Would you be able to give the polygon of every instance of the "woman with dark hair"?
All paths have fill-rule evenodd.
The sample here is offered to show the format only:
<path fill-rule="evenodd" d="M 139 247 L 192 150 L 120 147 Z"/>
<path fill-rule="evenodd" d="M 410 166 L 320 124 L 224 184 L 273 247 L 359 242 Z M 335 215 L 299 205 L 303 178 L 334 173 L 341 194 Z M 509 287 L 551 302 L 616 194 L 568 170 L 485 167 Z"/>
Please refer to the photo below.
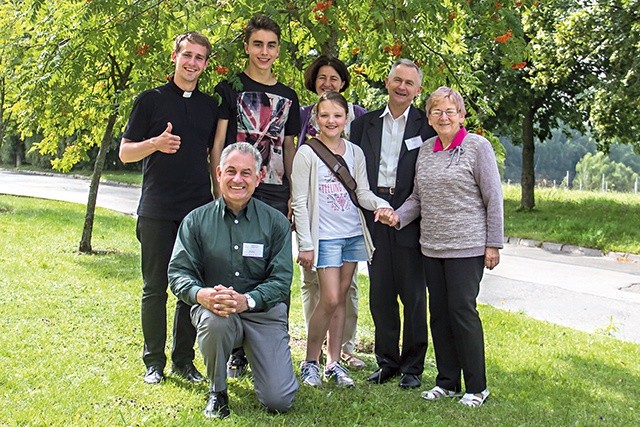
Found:
<path fill-rule="evenodd" d="M 321 55 L 307 67 L 304 73 L 305 87 L 319 96 L 329 91 L 340 93 L 346 90 L 350 83 L 350 75 L 346 65 L 337 58 Z M 350 368 L 358 370 L 364 367 L 365 363 L 354 355 L 358 314 L 357 277 L 357 272 L 350 287 L 347 302 L 347 310 L 341 358 Z M 304 315 L 307 325 L 319 298 L 319 291 L 317 275 L 315 271 L 302 269 L 303 283 L 301 289 Z M 309 137 L 316 137 L 319 133 L 319 129 L 313 109 L 315 104 L 300 107 L 301 125 L 301 131 L 298 138 L 298 146 Z M 367 112 L 363 107 L 347 102 L 348 114 L 342 137 L 349 139 L 350 123 L 357 117 Z M 335 325 L 329 329 L 335 331 Z"/>
<path fill-rule="evenodd" d="M 305 88 L 319 96 L 328 91 L 343 92 L 349 87 L 351 78 L 346 65 L 339 59 L 325 55 L 321 55 L 313 62 L 308 66 L 304 73 Z M 311 113 L 314 104 L 306 106 L 300 108 L 301 117 L 301 131 L 298 138 L 299 143 L 303 142 L 309 136 L 315 137 L 318 133 L 318 127 Z M 344 137 L 348 139 L 350 131 L 350 123 L 356 118 L 366 113 L 366 109 L 360 106 L 348 102 L 349 112 L 349 118 L 345 127 L 344 133 Z"/>

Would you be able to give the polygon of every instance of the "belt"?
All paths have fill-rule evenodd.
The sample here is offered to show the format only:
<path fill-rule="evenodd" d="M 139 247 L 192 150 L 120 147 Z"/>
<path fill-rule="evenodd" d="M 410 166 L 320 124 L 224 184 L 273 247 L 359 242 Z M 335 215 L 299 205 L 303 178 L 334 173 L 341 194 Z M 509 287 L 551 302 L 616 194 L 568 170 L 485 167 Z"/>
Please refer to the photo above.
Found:
<path fill-rule="evenodd" d="M 394 195 L 395 193 L 395 187 L 377 187 L 377 191 L 379 194 L 390 195 Z"/>

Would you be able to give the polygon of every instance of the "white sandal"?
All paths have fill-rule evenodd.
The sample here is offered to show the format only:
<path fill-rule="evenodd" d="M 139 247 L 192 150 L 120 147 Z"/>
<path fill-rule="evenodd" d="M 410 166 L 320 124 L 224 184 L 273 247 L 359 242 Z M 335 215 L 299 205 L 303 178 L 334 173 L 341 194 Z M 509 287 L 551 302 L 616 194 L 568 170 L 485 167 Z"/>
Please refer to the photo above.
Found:
<path fill-rule="evenodd" d="M 434 386 L 431 390 L 424 391 L 421 393 L 421 397 L 429 401 L 434 401 L 442 398 L 453 397 L 460 395 L 454 391 L 444 389 L 438 386 Z"/>
<path fill-rule="evenodd" d="M 479 393 L 474 394 L 470 393 L 465 393 L 461 399 L 460 398 L 460 403 L 467 406 L 472 407 L 477 407 L 482 405 L 486 401 L 489 396 L 490 392 L 486 389 Z"/>

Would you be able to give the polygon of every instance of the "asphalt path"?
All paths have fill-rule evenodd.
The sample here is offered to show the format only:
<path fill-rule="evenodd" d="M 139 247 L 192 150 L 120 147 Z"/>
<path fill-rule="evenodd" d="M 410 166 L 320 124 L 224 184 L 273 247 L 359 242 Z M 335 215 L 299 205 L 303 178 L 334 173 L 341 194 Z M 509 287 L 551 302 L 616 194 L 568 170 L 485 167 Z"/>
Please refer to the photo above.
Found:
<path fill-rule="evenodd" d="M 523 313 L 533 318 L 569 327 L 591 333 L 606 333 L 623 340 L 640 343 L 640 263 L 621 258 L 602 256 L 587 256 L 546 250 L 514 244 L 506 244 L 501 253 L 501 263 L 492 271 L 486 270 L 481 286 L 479 302 L 509 311 Z M 59 175 L 20 173 L 0 169 L 0 194 L 7 194 L 59 200 L 83 204 L 88 201 L 89 179 Z M 135 215 L 140 192 L 140 187 L 100 183 L 96 205 L 130 215 Z"/>

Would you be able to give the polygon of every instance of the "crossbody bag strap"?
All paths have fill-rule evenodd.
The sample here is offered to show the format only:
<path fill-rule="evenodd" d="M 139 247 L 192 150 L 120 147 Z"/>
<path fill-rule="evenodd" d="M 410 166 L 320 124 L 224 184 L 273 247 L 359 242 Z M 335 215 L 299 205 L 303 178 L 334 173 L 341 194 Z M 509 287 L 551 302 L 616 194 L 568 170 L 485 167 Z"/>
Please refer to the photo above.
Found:
<path fill-rule="evenodd" d="M 356 195 L 357 183 L 349 171 L 345 161 L 341 156 L 336 155 L 317 138 L 308 138 L 305 142 L 327 166 L 338 179 L 343 184 L 355 206 L 360 208 Z"/>

